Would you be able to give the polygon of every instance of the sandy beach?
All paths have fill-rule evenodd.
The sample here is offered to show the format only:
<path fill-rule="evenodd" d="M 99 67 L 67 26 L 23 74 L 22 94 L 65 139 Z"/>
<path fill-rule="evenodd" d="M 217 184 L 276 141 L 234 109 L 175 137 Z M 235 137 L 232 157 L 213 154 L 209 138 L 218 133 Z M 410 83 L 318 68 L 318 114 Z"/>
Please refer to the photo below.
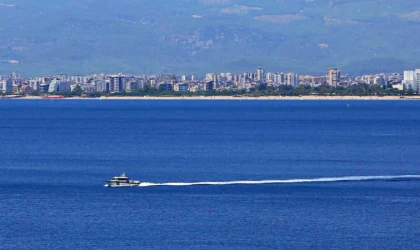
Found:
<path fill-rule="evenodd" d="M 63 98 L 58 100 L 120 100 L 308 100 L 306 101 L 315 100 L 329 100 L 333 101 L 342 100 L 370 100 L 374 101 L 385 100 L 420 100 L 420 96 L 409 96 L 402 98 L 398 96 L 381 96 L 383 97 L 375 96 L 300 96 L 302 97 L 294 96 L 288 96 L 284 97 L 280 96 L 272 96 L 250 97 L 240 96 L 242 97 L 224 96 L 210 96 L 176 97 L 161 97 L 145 96 L 141 97 L 137 96 L 129 97 L 131 96 L 112 96 L 108 97 L 92 98 L 77 97 Z M 38 96 L 28 96 L 26 97 L 22 97 L 17 99 L 34 100 L 38 99 L 41 100 L 46 100 Z"/>

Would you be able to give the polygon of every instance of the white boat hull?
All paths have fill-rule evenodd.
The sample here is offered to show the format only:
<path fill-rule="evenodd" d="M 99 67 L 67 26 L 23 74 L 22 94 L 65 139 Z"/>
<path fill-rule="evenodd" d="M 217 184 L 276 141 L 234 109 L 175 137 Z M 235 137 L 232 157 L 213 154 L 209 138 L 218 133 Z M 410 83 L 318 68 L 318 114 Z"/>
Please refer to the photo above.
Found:
<path fill-rule="evenodd" d="M 140 185 L 140 181 L 136 180 L 129 180 L 129 178 L 124 173 L 120 176 L 116 176 L 111 180 L 107 180 L 105 186 L 106 187 L 110 187 L 114 188 L 119 187 L 133 187 L 138 186 Z"/>
<path fill-rule="evenodd" d="M 108 183 L 104 185 L 106 186 L 105 187 L 115 188 L 128 187 L 135 187 L 140 185 L 140 183 Z"/>

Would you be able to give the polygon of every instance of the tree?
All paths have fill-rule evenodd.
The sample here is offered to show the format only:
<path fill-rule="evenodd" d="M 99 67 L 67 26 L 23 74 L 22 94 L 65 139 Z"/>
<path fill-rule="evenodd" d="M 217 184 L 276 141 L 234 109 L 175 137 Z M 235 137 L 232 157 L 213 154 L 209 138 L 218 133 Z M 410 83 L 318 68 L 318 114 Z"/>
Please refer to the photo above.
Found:
<path fill-rule="evenodd" d="M 409 89 L 405 92 L 407 93 L 405 94 L 410 96 L 414 94 L 414 91 L 411 89 Z"/>
<path fill-rule="evenodd" d="M 77 86 L 73 89 L 72 94 L 76 96 L 81 96 L 83 92 L 83 90 L 80 85 L 75 85 Z"/>
<path fill-rule="evenodd" d="M 263 84 L 259 84 L 256 86 L 258 91 L 261 91 L 259 92 L 267 90 L 267 84 L 265 83 L 261 83 Z"/>
<path fill-rule="evenodd" d="M 383 93 L 383 88 L 379 85 L 375 84 L 375 85 L 370 86 L 370 92 L 371 94 L 380 95 Z"/>

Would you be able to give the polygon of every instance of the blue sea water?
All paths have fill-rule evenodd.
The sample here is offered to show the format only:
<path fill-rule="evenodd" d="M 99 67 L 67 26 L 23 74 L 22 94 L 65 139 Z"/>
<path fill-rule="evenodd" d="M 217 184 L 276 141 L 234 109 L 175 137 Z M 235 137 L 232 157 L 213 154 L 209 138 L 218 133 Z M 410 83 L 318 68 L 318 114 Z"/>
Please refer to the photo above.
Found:
<path fill-rule="evenodd" d="M 1 100 L 0 105 L 0 249 L 420 249 L 420 168 L 420 102 L 402 101 L 112 101 L 87 100 Z M 169 185 L 114 189 L 104 188 L 104 181 L 125 171 L 131 178 L 152 183 L 173 183 Z M 183 183 L 198 182 L 255 181 L 260 180 L 287 180 L 291 182 L 271 184 L 202 185 L 182 186 Z M 350 176 L 372 176 L 372 180 L 356 181 L 295 182 L 290 180 L 343 177 Z M 395 176 L 416 175 L 389 180 L 375 179 L 379 176 Z"/>

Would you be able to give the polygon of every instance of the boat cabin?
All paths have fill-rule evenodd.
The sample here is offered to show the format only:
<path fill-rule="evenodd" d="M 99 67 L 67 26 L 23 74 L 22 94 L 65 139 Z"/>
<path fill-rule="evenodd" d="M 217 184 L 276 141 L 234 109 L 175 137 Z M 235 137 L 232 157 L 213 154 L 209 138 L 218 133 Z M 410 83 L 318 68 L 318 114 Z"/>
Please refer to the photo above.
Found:
<path fill-rule="evenodd" d="M 113 180 L 111 181 L 118 182 L 129 182 L 129 179 L 125 174 L 124 172 L 121 176 L 117 176 L 113 177 Z"/>

